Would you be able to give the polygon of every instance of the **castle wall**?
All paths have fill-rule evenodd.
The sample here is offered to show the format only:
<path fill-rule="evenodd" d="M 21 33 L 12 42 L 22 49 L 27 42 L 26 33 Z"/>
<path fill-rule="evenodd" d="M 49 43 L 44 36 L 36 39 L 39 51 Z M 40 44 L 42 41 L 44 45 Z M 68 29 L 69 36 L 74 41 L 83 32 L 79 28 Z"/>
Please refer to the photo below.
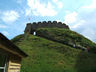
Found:
<path fill-rule="evenodd" d="M 69 29 L 69 28 L 65 23 L 54 21 L 53 22 L 49 21 L 48 22 L 44 21 L 43 22 L 39 22 L 35 23 L 37 22 L 29 23 L 28 23 L 26 27 L 24 32 L 27 33 L 33 34 L 34 31 L 36 31 L 36 29 L 41 28 L 62 28 Z"/>

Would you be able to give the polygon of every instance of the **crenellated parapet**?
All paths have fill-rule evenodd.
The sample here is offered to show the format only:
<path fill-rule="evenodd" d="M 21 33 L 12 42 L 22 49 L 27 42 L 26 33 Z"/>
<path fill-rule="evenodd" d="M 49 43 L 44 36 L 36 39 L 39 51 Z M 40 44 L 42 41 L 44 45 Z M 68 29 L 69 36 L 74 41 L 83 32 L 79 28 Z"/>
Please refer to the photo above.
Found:
<path fill-rule="evenodd" d="M 53 22 L 49 21 L 48 22 L 44 21 L 42 22 L 36 22 L 38 23 L 35 22 L 31 23 L 27 23 L 27 25 L 24 32 L 27 33 L 33 34 L 34 31 L 36 31 L 36 29 L 41 28 L 62 28 L 69 29 L 68 25 L 65 24 L 65 23 L 54 21 Z"/>

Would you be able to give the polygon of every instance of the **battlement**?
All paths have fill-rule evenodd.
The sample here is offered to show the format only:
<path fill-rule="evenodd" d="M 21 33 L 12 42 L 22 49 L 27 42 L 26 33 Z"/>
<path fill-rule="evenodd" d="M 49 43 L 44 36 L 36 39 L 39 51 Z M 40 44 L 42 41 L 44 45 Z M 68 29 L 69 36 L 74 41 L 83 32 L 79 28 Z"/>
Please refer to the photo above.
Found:
<path fill-rule="evenodd" d="M 27 25 L 24 32 L 26 33 L 33 34 L 34 32 L 35 31 L 37 30 L 35 29 L 42 28 L 60 28 L 69 29 L 68 25 L 65 24 L 65 23 L 54 21 L 53 22 L 49 21 L 48 22 L 44 21 L 42 22 L 36 22 L 38 23 L 35 22 L 31 23 L 27 23 Z"/>

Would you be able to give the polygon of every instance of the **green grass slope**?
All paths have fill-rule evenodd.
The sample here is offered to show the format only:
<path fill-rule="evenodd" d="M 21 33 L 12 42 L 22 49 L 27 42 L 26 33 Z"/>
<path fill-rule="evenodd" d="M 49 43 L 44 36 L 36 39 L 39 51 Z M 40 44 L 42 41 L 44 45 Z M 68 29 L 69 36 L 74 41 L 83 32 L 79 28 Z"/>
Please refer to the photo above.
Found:
<path fill-rule="evenodd" d="M 41 28 L 36 31 L 38 36 L 46 38 L 54 41 L 68 45 L 74 47 L 75 44 L 76 48 L 79 48 L 90 49 L 90 51 L 96 51 L 96 44 L 91 41 L 83 36 L 75 32 L 68 29 L 52 28 Z"/>
<path fill-rule="evenodd" d="M 22 63 L 21 72 L 96 72 L 96 55 L 91 53 L 85 52 L 79 49 L 76 49 L 66 45 L 56 42 L 43 38 L 31 35 L 20 35 L 11 40 L 24 51 L 28 54 L 28 57 L 24 59 L 23 59 Z"/>

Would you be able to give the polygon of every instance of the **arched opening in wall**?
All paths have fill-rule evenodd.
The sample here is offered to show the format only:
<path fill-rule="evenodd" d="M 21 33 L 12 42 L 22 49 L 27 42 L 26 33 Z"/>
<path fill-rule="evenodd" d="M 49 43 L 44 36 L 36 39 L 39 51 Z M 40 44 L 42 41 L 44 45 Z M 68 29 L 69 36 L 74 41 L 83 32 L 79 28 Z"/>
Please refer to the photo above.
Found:
<path fill-rule="evenodd" d="M 36 32 L 34 30 L 33 35 L 36 35 Z"/>

